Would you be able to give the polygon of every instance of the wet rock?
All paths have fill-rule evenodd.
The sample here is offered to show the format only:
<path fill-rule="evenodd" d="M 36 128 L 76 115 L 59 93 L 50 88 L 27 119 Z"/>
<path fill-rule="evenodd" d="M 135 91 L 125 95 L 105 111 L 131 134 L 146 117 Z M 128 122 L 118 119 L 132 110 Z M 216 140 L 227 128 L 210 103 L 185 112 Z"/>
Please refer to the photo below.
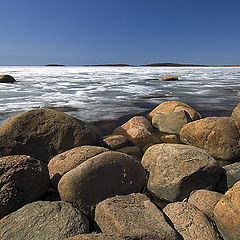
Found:
<path fill-rule="evenodd" d="M 190 116 L 192 120 L 196 120 L 201 118 L 201 115 L 191 107 L 188 105 L 184 103 L 177 101 L 168 101 L 160 104 L 152 111 L 147 115 L 151 118 L 157 113 L 160 114 L 167 114 L 171 112 L 182 110 L 185 110 Z"/>
<path fill-rule="evenodd" d="M 201 240 L 215 240 L 220 239 L 218 234 L 213 227 L 203 212 L 193 205 L 186 202 L 174 202 L 176 203 L 171 203 L 166 206 L 163 210 L 163 211 L 171 221 L 173 224 L 175 228 L 182 236 L 184 240 L 194 240 L 192 239 Z"/>
<path fill-rule="evenodd" d="M 240 157 L 240 137 L 239 132 L 234 122 L 231 118 L 227 117 L 209 117 L 207 118 L 198 120 L 187 124 L 181 129 L 180 134 L 180 139 L 183 143 L 195 146 L 205 150 L 212 156 L 217 159 L 231 161 L 233 161 Z"/>
<path fill-rule="evenodd" d="M 147 144 L 152 143 L 154 142 L 153 129 L 152 125 L 151 125 L 147 119 L 141 116 L 137 116 L 130 119 L 130 120 L 118 128 L 114 130 L 114 133 L 124 135 L 127 139 L 131 141 L 136 145 L 142 147 Z"/>
<path fill-rule="evenodd" d="M 83 145 L 94 144 L 95 142 L 95 137 L 88 129 L 83 122 L 59 111 L 48 109 L 35 109 L 20 114 L 13 117 L 8 120 L 1 126 L 0 137 L 0 156 L 23 154 L 28 155 L 47 163 L 53 156 L 72 148 Z"/>
<path fill-rule="evenodd" d="M 106 145 L 106 147 L 110 148 L 112 150 L 116 150 L 120 148 L 127 147 L 125 146 L 129 145 L 128 140 L 122 135 L 111 135 L 113 136 L 109 136 L 103 139 L 103 141 Z"/>
<path fill-rule="evenodd" d="M 201 189 L 202 190 L 198 190 L 191 193 L 189 198 L 188 201 L 189 203 L 194 205 L 195 206 L 203 212 L 211 219 L 215 218 L 214 217 L 214 210 L 215 206 L 219 200 L 220 200 L 223 195 L 223 194 L 217 192 Z"/>
<path fill-rule="evenodd" d="M 135 160 L 140 161 L 141 161 L 143 154 L 142 150 L 139 147 L 135 146 L 126 146 L 128 147 L 121 148 L 116 151 L 121 152 L 129 155 L 135 159 Z"/>
<path fill-rule="evenodd" d="M 152 194 L 160 199 L 170 202 L 172 202 L 186 198 L 193 190 L 202 189 L 213 189 L 216 185 L 220 177 L 221 168 L 217 164 L 216 160 L 204 151 L 196 147 L 179 144 L 167 144 L 157 144 L 148 148 L 142 159 L 142 165 L 149 171 L 149 177 L 147 185 L 147 190 Z"/>
<path fill-rule="evenodd" d="M 165 75 L 158 80 L 163 81 L 175 81 L 179 80 L 177 76 L 171 75 Z"/>
<path fill-rule="evenodd" d="M 80 211 L 73 207 L 70 203 L 62 202 L 45 202 L 39 201 L 37 202 L 29 203 L 15 212 L 11 213 L 8 217 L 7 220 L 0 225 L 0 236 L 1 240 L 14 239 L 14 240 L 31 239 L 41 240 L 50 239 L 63 240 L 69 237 L 82 233 L 89 233 L 89 223 L 87 218 Z"/>
<path fill-rule="evenodd" d="M 178 239 L 175 230 L 171 228 L 169 224 L 166 221 L 163 214 L 148 198 L 148 197 L 142 194 L 131 194 L 124 196 L 118 196 L 111 198 L 105 200 L 97 204 L 96 208 L 95 217 L 95 221 L 100 228 L 103 233 L 107 234 L 111 234 L 128 237 L 131 237 L 135 239 L 167 239 L 169 240 L 174 239 Z"/>
<path fill-rule="evenodd" d="M 240 181 L 239 181 L 228 191 L 225 194 L 216 205 L 214 211 L 214 217 L 218 227 L 224 239 L 231 240 L 239 240 L 240 238 L 240 216 L 239 212 L 240 206 Z"/>
<path fill-rule="evenodd" d="M 51 185 L 55 188 L 57 188 L 57 185 L 63 175 L 66 173 L 79 165 L 90 158 L 104 152 L 109 151 L 108 149 L 102 147 L 92 146 L 81 146 L 66 151 L 62 153 L 57 155 L 50 160 L 48 164 L 49 173 L 51 181 Z"/>
<path fill-rule="evenodd" d="M 58 189 L 62 200 L 73 203 L 73 204 L 91 218 L 94 216 L 94 208 L 96 204 L 105 199 L 117 195 L 127 194 L 135 192 L 142 192 L 145 182 L 145 171 L 140 162 L 137 161 L 128 155 L 117 152 L 104 152 L 86 161 L 64 175 L 61 179 L 58 185 Z"/>
<path fill-rule="evenodd" d="M 16 210 L 26 204 L 33 201 L 37 200 L 46 193 L 50 185 L 50 181 L 47 166 L 43 163 L 35 159 L 28 156 L 22 155 L 16 155 L 14 156 L 8 156 L 0 158 L 0 219 L 6 215 Z"/>
<path fill-rule="evenodd" d="M 156 128 L 161 132 L 163 133 L 174 134 L 178 135 L 183 126 L 189 122 L 193 121 L 192 120 L 189 115 L 185 110 L 180 110 L 172 112 L 171 112 L 167 114 L 160 114 L 158 113 L 154 114 L 153 118 L 152 119 L 152 125 Z"/>
<path fill-rule="evenodd" d="M 12 83 L 16 81 L 12 76 L 8 75 L 0 75 L 0 83 Z"/>

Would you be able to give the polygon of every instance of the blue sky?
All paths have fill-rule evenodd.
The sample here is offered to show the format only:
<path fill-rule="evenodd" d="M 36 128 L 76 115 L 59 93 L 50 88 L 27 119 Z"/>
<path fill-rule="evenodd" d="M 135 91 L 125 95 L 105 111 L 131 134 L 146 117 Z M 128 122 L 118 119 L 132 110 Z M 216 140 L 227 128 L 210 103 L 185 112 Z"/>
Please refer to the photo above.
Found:
<path fill-rule="evenodd" d="M 234 0 L 207 0 L 196 1 L 190 0 L 84 0 L 0 0 L 0 28 L 1 32 L 0 43 L 0 65 L 43 65 L 49 63 L 58 63 L 70 65 L 116 63 L 143 64 L 158 62 L 171 62 L 205 64 L 240 64 L 240 0 Z"/>

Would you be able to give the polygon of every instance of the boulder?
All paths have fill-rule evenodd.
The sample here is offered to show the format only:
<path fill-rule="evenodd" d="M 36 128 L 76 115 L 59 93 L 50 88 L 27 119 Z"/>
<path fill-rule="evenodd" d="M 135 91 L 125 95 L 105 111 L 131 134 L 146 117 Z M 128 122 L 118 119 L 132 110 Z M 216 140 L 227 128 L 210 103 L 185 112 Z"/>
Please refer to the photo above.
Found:
<path fill-rule="evenodd" d="M 35 240 L 43 240 L 50 239 L 63 240 L 69 237 L 82 233 L 89 233 L 89 224 L 88 220 L 81 211 L 73 207 L 70 203 L 64 202 L 46 202 L 38 201 L 26 205 L 20 209 L 15 212 L 11 213 L 8 217 L 0 226 L 0 239 L 3 240 L 13 239 L 16 240 L 28 239 Z"/>
<path fill-rule="evenodd" d="M 214 217 L 218 227 L 224 239 L 231 240 L 239 240 L 240 238 L 240 215 L 239 211 L 240 207 L 240 181 L 238 181 L 230 190 L 225 193 L 225 194 L 216 205 L 214 211 Z"/>
<path fill-rule="evenodd" d="M 153 117 L 155 113 L 164 114 L 168 114 L 168 113 L 180 110 L 185 110 L 190 116 L 192 120 L 196 120 L 201 118 L 201 115 L 191 107 L 188 105 L 184 103 L 177 101 L 168 101 L 160 104 L 153 110 L 147 115 L 151 118 Z"/>
<path fill-rule="evenodd" d="M 102 147 L 92 146 L 81 146 L 66 151 L 57 155 L 50 160 L 48 164 L 49 173 L 52 187 L 57 188 L 58 183 L 63 175 L 66 173 L 79 165 L 90 158 L 104 152 L 109 151 L 108 149 Z"/>
<path fill-rule="evenodd" d="M 95 222 L 104 234 L 112 234 L 121 236 L 130 237 L 134 239 L 152 239 L 165 240 L 178 239 L 177 234 L 173 228 L 169 225 L 164 217 L 163 213 L 150 201 L 146 195 L 140 194 L 132 194 L 124 196 L 118 196 L 107 199 L 97 204 L 95 214 Z"/>
<path fill-rule="evenodd" d="M 35 159 L 28 156 L 22 155 L 16 155 L 14 156 L 8 156 L 0 158 L 0 219 L 6 215 L 16 210 L 26 204 L 33 201 L 37 200 L 46 193 L 50 186 L 50 181 L 47 166 L 43 163 Z"/>
<path fill-rule="evenodd" d="M 95 205 L 101 201 L 106 200 L 104 199 L 118 195 L 122 195 L 142 191 L 145 183 L 145 171 L 140 162 L 137 161 L 128 155 L 117 152 L 105 152 L 89 159 L 64 175 L 61 179 L 58 185 L 58 189 L 62 200 L 73 203 L 74 206 L 78 208 L 91 218 L 93 218 Z"/>
<path fill-rule="evenodd" d="M 231 116 L 233 119 L 240 120 L 240 102 L 233 110 Z"/>
<path fill-rule="evenodd" d="M 189 115 L 185 110 L 179 110 L 177 111 L 171 112 L 167 114 L 162 114 L 158 113 L 154 114 L 153 118 L 152 119 L 152 125 L 156 128 L 162 133 L 165 133 L 178 135 L 183 126 L 189 122 L 193 121 L 192 120 Z"/>
<path fill-rule="evenodd" d="M 136 145 L 142 147 L 147 144 L 152 143 L 154 142 L 153 129 L 152 125 L 151 125 L 147 119 L 142 116 L 138 116 L 131 118 L 131 119 L 121 126 L 115 129 L 114 132 L 115 134 L 119 134 L 124 135 L 127 139 L 131 141 Z"/>
<path fill-rule="evenodd" d="M 181 129 L 180 134 L 180 139 L 183 143 L 195 146 L 205 150 L 212 156 L 217 159 L 230 161 L 234 161 L 240 157 L 240 135 L 235 123 L 236 122 L 229 117 L 209 117 L 207 118 L 198 120 L 187 124 Z"/>
<path fill-rule="evenodd" d="M 0 156 L 13 155 L 19 154 L 24 155 L 28 155 L 47 163 L 53 156 L 72 148 L 83 145 L 94 144 L 95 142 L 95 137 L 88 129 L 83 122 L 59 111 L 48 109 L 35 109 L 17 115 L 9 119 L 1 126 L 0 137 Z"/>
<path fill-rule="evenodd" d="M 92 233 L 90 234 L 80 234 L 73 237 L 68 238 L 65 240 L 135 240 L 129 237 L 114 236 L 111 234 L 109 235 L 101 233 Z"/>
<path fill-rule="evenodd" d="M 129 155 L 135 159 L 135 160 L 140 161 L 141 161 L 143 154 L 142 150 L 139 147 L 135 146 L 126 146 L 128 147 L 121 148 L 116 151 L 121 152 Z"/>
<path fill-rule="evenodd" d="M 218 232 L 216 231 L 203 212 L 198 209 L 198 208 L 191 204 L 186 202 L 174 202 L 176 203 L 171 203 L 166 206 L 163 210 L 163 211 L 167 216 L 173 224 L 174 228 L 182 235 L 182 239 L 187 240 L 216 240 L 220 239 Z"/>
<path fill-rule="evenodd" d="M 158 80 L 163 81 L 175 81 L 179 80 L 177 76 L 171 75 L 165 75 Z"/>
<path fill-rule="evenodd" d="M 142 165 L 149 171 L 149 177 L 147 185 L 147 190 L 152 194 L 160 199 L 170 202 L 181 200 L 188 197 L 188 196 L 193 190 L 202 189 L 213 189 L 219 180 L 221 168 L 217 164 L 216 160 L 204 151 L 196 147 L 179 144 L 170 144 L 165 143 L 161 144 L 156 144 L 148 148 L 142 159 Z"/>
<path fill-rule="evenodd" d="M 189 198 L 188 201 L 189 203 L 194 205 L 195 206 L 203 212 L 211 219 L 215 218 L 214 217 L 214 210 L 215 206 L 221 198 L 224 195 L 222 194 L 217 192 L 201 189 L 202 190 L 198 190 L 191 193 Z"/>
<path fill-rule="evenodd" d="M 127 147 L 125 146 L 129 145 L 128 141 L 125 136 L 121 135 L 114 135 L 106 137 L 103 140 L 104 146 L 107 147 L 112 150 L 116 150 L 120 148 Z"/>
<path fill-rule="evenodd" d="M 12 76 L 8 75 L 0 75 L 0 83 L 12 83 L 16 81 Z"/>

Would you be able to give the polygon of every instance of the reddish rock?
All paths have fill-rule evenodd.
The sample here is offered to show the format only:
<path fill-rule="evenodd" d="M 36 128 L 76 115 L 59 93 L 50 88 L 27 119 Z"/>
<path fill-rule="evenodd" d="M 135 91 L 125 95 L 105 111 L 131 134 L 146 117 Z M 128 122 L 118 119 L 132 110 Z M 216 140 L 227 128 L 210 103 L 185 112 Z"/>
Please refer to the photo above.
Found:
<path fill-rule="evenodd" d="M 168 102 L 164 102 L 158 105 L 154 110 L 150 112 L 148 116 L 151 118 L 157 113 L 164 114 L 168 114 L 168 113 L 180 110 L 185 110 L 190 116 L 192 120 L 196 120 L 201 118 L 201 115 L 191 107 L 188 105 L 184 103 L 177 101 L 166 101 Z"/>
<path fill-rule="evenodd" d="M 240 211 L 239 213 L 240 205 L 240 181 L 238 181 L 230 190 L 225 193 L 225 194 L 216 205 L 214 211 L 214 217 L 218 227 L 224 239 L 233 240 L 239 240 L 240 238 Z"/>
<path fill-rule="evenodd" d="M 240 137 L 238 129 L 235 124 L 235 121 L 228 117 L 210 117 L 198 120 L 187 124 L 181 129 L 180 134 L 180 138 L 183 143 L 195 146 L 205 150 L 212 156 L 217 159 L 230 161 L 234 161 L 240 157 L 240 150 L 239 146 L 240 142 Z"/>
<path fill-rule="evenodd" d="M 77 167 L 65 174 L 61 179 L 58 185 L 58 189 L 62 200 L 73 203 L 73 204 L 91 218 L 93 217 L 94 209 L 96 204 L 105 199 L 117 195 L 127 194 L 135 192 L 142 192 L 145 182 L 145 171 L 140 162 L 137 161 L 128 155 L 117 152 L 106 152 L 89 159 Z"/>
<path fill-rule="evenodd" d="M 214 158 L 201 149 L 191 146 L 179 144 L 156 144 L 148 148 L 143 157 L 141 163 L 149 171 L 149 177 L 147 185 L 148 191 L 156 197 L 165 201 L 172 202 L 186 198 L 193 190 L 200 189 L 213 189 L 216 185 L 220 177 L 221 169 Z"/>
<path fill-rule="evenodd" d="M 220 239 L 218 234 L 213 227 L 203 212 L 193 205 L 186 202 L 174 202 L 176 203 L 171 203 L 166 206 L 163 210 L 163 211 L 168 217 L 173 224 L 175 229 L 181 234 L 184 240 L 216 240 Z"/>
<path fill-rule="evenodd" d="M 112 150 L 116 150 L 120 148 L 126 147 L 128 144 L 128 140 L 122 135 L 114 135 L 106 137 L 103 140 L 103 141 L 106 145 L 106 147 L 110 148 Z"/>
<path fill-rule="evenodd" d="M 194 191 L 194 192 L 190 194 L 190 196 L 188 200 L 189 203 L 194 205 L 195 206 L 203 212 L 210 218 L 213 219 L 214 217 L 214 210 L 215 206 L 221 198 L 223 195 L 223 194 L 216 192 L 202 189 L 200 190 Z"/>
<path fill-rule="evenodd" d="M 169 224 L 166 221 L 163 214 L 148 198 L 148 197 L 142 194 L 132 194 L 124 196 L 118 196 L 107 199 L 97 204 L 95 214 L 95 221 L 100 228 L 103 233 L 108 234 L 112 234 L 121 236 L 130 237 L 134 239 L 144 239 L 142 240 L 152 239 L 165 240 L 178 239 L 175 230 L 171 228 Z"/>
<path fill-rule="evenodd" d="M 47 166 L 40 161 L 25 155 L 15 155 L 13 156 L 8 156 L 0 158 L 0 219 L 6 215 L 14 211 L 28 203 L 38 200 L 42 196 L 46 193 L 50 186 L 50 181 Z"/>
<path fill-rule="evenodd" d="M 129 140 L 133 142 L 134 144 L 139 146 L 142 147 L 147 144 L 152 143 L 154 142 L 153 129 L 152 125 L 151 125 L 147 119 L 141 116 L 138 116 L 134 117 L 124 124 L 118 128 L 114 130 L 114 133 L 123 135 Z"/>
<path fill-rule="evenodd" d="M 51 181 L 51 185 L 55 188 L 57 188 L 57 185 L 63 175 L 66 173 L 79 165 L 90 158 L 104 152 L 109 151 L 108 149 L 102 147 L 92 146 L 81 146 L 69 150 L 59 154 L 50 160 L 48 165 L 49 173 Z"/>

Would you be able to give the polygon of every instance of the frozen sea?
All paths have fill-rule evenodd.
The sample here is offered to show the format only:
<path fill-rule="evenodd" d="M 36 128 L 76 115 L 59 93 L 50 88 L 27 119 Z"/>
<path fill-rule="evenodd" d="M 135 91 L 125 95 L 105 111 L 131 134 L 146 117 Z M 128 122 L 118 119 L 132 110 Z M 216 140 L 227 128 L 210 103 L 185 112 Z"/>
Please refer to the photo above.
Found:
<path fill-rule="evenodd" d="M 95 67 L 73 66 L 57 67 L 35 66 L 0 66 L 0 74 L 8 74 L 13 76 L 17 82 L 13 84 L 0 84 L 0 125 L 7 119 L 14 115 L 27 110 L 43 107 L 59 109 L 84 121 L 89 122 L 106 119 L 112 119 L 120 117 L 124 115 L 133 114 L 149 111 L 159 104 L 164 101 L 175 100 L 181 101 L 190 105 L 204 115 L 207 112 L 226 112 L 232 110 L 240 101 L 240 92 L 231 90 L 236 89 L 240 89 L 240 67 Z M 165 74 L 172 74 L 179 77 L 180 81 L 169 81 L 161 82 L 157 80 Z"/>

